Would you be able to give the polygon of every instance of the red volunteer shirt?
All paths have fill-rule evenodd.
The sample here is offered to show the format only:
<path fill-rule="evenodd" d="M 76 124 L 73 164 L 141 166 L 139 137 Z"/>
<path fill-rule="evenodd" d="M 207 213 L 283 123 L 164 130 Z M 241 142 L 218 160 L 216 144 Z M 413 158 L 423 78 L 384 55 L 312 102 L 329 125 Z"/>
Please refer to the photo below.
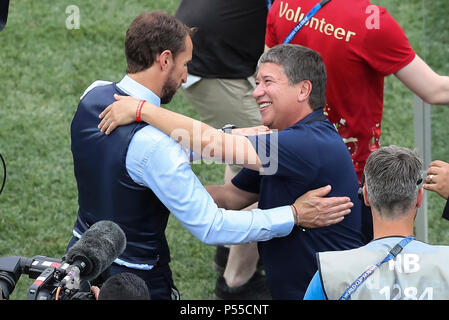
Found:
<path fill-rule="evenodd" d="M 414 59 L 415 55 L 403 30 L 384 8 L 372 5 L 368 0 L 333 0 L 323 7 L 296 35 L 290 43 L 303 45 L 320 53 L 327 68 L 327 85 L 325 113 L 330 121 L 335 125 L 350 151 L 359 180 L 369 153 L 380 147 L 381 125 L 383 106 L 384 77 L 398 71 L 407 65 Z M 316 4 L 318 0 L 276 0 L 268 14 L 265 43 L 269 48 L 283 42 L 286 37 L 294 27 Z"/>

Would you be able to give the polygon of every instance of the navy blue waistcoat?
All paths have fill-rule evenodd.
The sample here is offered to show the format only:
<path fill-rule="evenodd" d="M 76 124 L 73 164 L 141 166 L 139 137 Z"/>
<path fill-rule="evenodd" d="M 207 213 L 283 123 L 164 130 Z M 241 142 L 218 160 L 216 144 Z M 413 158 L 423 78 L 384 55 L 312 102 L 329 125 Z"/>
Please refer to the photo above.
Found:
<path fill-rule="evenodd" d="M 168 263 L 170 255 L 165 233 L 169 212 L 151 190 L 135 183 L 128 174 L 126 167 L 126 156 L 129 144 L 134 134 L 146 125 L 142 123 L 133 123 L 129 125 L 119 127 L 108 136 L 98 129 L 99 120 L 98 116 L 106 107 L 114 101 L 113 94 L 127 95 L 114 84 L 93 88 L 80 102 L 71 126 L 71 145 L 74 163 L 74 170 L 77 183 L 79 208 L 75 229 L 78 233 L 83 233 L 92 224 L 101 220 L 111 220 L 117 223 L 125 232 L 127 240 L 127 246 L 120 258 L 128 262 L 142 264 Z"/>

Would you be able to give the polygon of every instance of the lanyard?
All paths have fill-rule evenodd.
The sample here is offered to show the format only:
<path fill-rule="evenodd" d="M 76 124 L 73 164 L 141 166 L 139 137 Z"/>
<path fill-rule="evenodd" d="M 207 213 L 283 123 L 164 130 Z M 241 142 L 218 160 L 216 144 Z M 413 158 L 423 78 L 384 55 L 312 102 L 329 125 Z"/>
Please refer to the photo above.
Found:
<path fill-rule="evenodd" d="M 269 11 L 272 5 L 272 0 L 265 0 L 266 2 L 267 7 L 268 11 Z"/>
<path fill-rule="evenodd" d="M 301 28 L 315 15 L 317 11 L 318 11 L 331 0 L 321 0 L 320 2 L 315 5 L 311 11 L 307 13 L 305 17 L 299 21 L 299 22 L 286 37 L 283 43 L 284 44 L 290 43 L 290 42 Z"/>
<path fill-rule="evenodd" d="M 346 290 L 338 300 L 348 300 L 350 297 L 368 277 L 372 275 L 375 270 L 381 265 L 396 257 L 403 249 L 404 247 L 414 239 L 411 235 L 402 240 L 392 248 L 388 254 L 383 260 L 376 264 L 371 266 L 358 277 Z"/>

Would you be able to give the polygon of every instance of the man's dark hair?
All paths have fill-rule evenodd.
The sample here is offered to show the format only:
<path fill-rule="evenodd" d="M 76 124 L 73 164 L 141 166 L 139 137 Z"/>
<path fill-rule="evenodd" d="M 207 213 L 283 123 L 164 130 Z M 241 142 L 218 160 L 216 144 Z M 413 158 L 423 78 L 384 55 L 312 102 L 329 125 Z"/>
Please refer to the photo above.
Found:
<path fill-rule="evenodd" d="M 98 300 L 150 300 L 151 298 L 149 290 L 144 280 L 138 276 L 132 273 L 124 272 L 115 275 L 107 279 L 101 287 L 100 294 L 99 292 Z"/>
<path fill-rule="evenodd" d="M 312 84 L 312 90 L 310 94 L 309 101 L 310 107 L 314 110 L 316 110 L 324 107 L 326 103 L 326 98 L 325 94 L 327 77 L 326 68 L 319 53 L 300 45 L 292 44 L 280 44 L 266 51 L 259 59 L 259 64 L 264 63 L 271 62 L 283 67 L 283 72 L 287 77 L 291 86 L 308 79 Z"/>
<path fill-rule="evenodd" d="M 130 74 L 136 73 L 144 70 L 148 68 L 154 63 L 157 56 L 165 50 L 170 50 L 175 58 L 177 54 L 185 50 L 185 40 L 187 35 L 193 36 L 195 29 L 188 27 L 175 17 L 159 10 L 153 12 L 145 12 L 136 17 L 132 22 L 126 33 L 125 44 L 125 52 L 127 63 L 127 68 L 126 72 Z"/>

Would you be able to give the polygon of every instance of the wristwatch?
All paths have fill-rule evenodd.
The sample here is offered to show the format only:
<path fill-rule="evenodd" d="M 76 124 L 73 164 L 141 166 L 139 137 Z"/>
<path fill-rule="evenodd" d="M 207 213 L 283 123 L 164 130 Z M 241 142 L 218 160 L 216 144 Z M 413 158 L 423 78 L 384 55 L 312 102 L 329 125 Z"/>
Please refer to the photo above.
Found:
<path fill-rule="evenodd" d="M 227 124 L 220 129 L 220 130 L 225 133 L 230 134 L 232 133 L 232 129 L 238 128 L 235 125 L 231 124 Z"/>

